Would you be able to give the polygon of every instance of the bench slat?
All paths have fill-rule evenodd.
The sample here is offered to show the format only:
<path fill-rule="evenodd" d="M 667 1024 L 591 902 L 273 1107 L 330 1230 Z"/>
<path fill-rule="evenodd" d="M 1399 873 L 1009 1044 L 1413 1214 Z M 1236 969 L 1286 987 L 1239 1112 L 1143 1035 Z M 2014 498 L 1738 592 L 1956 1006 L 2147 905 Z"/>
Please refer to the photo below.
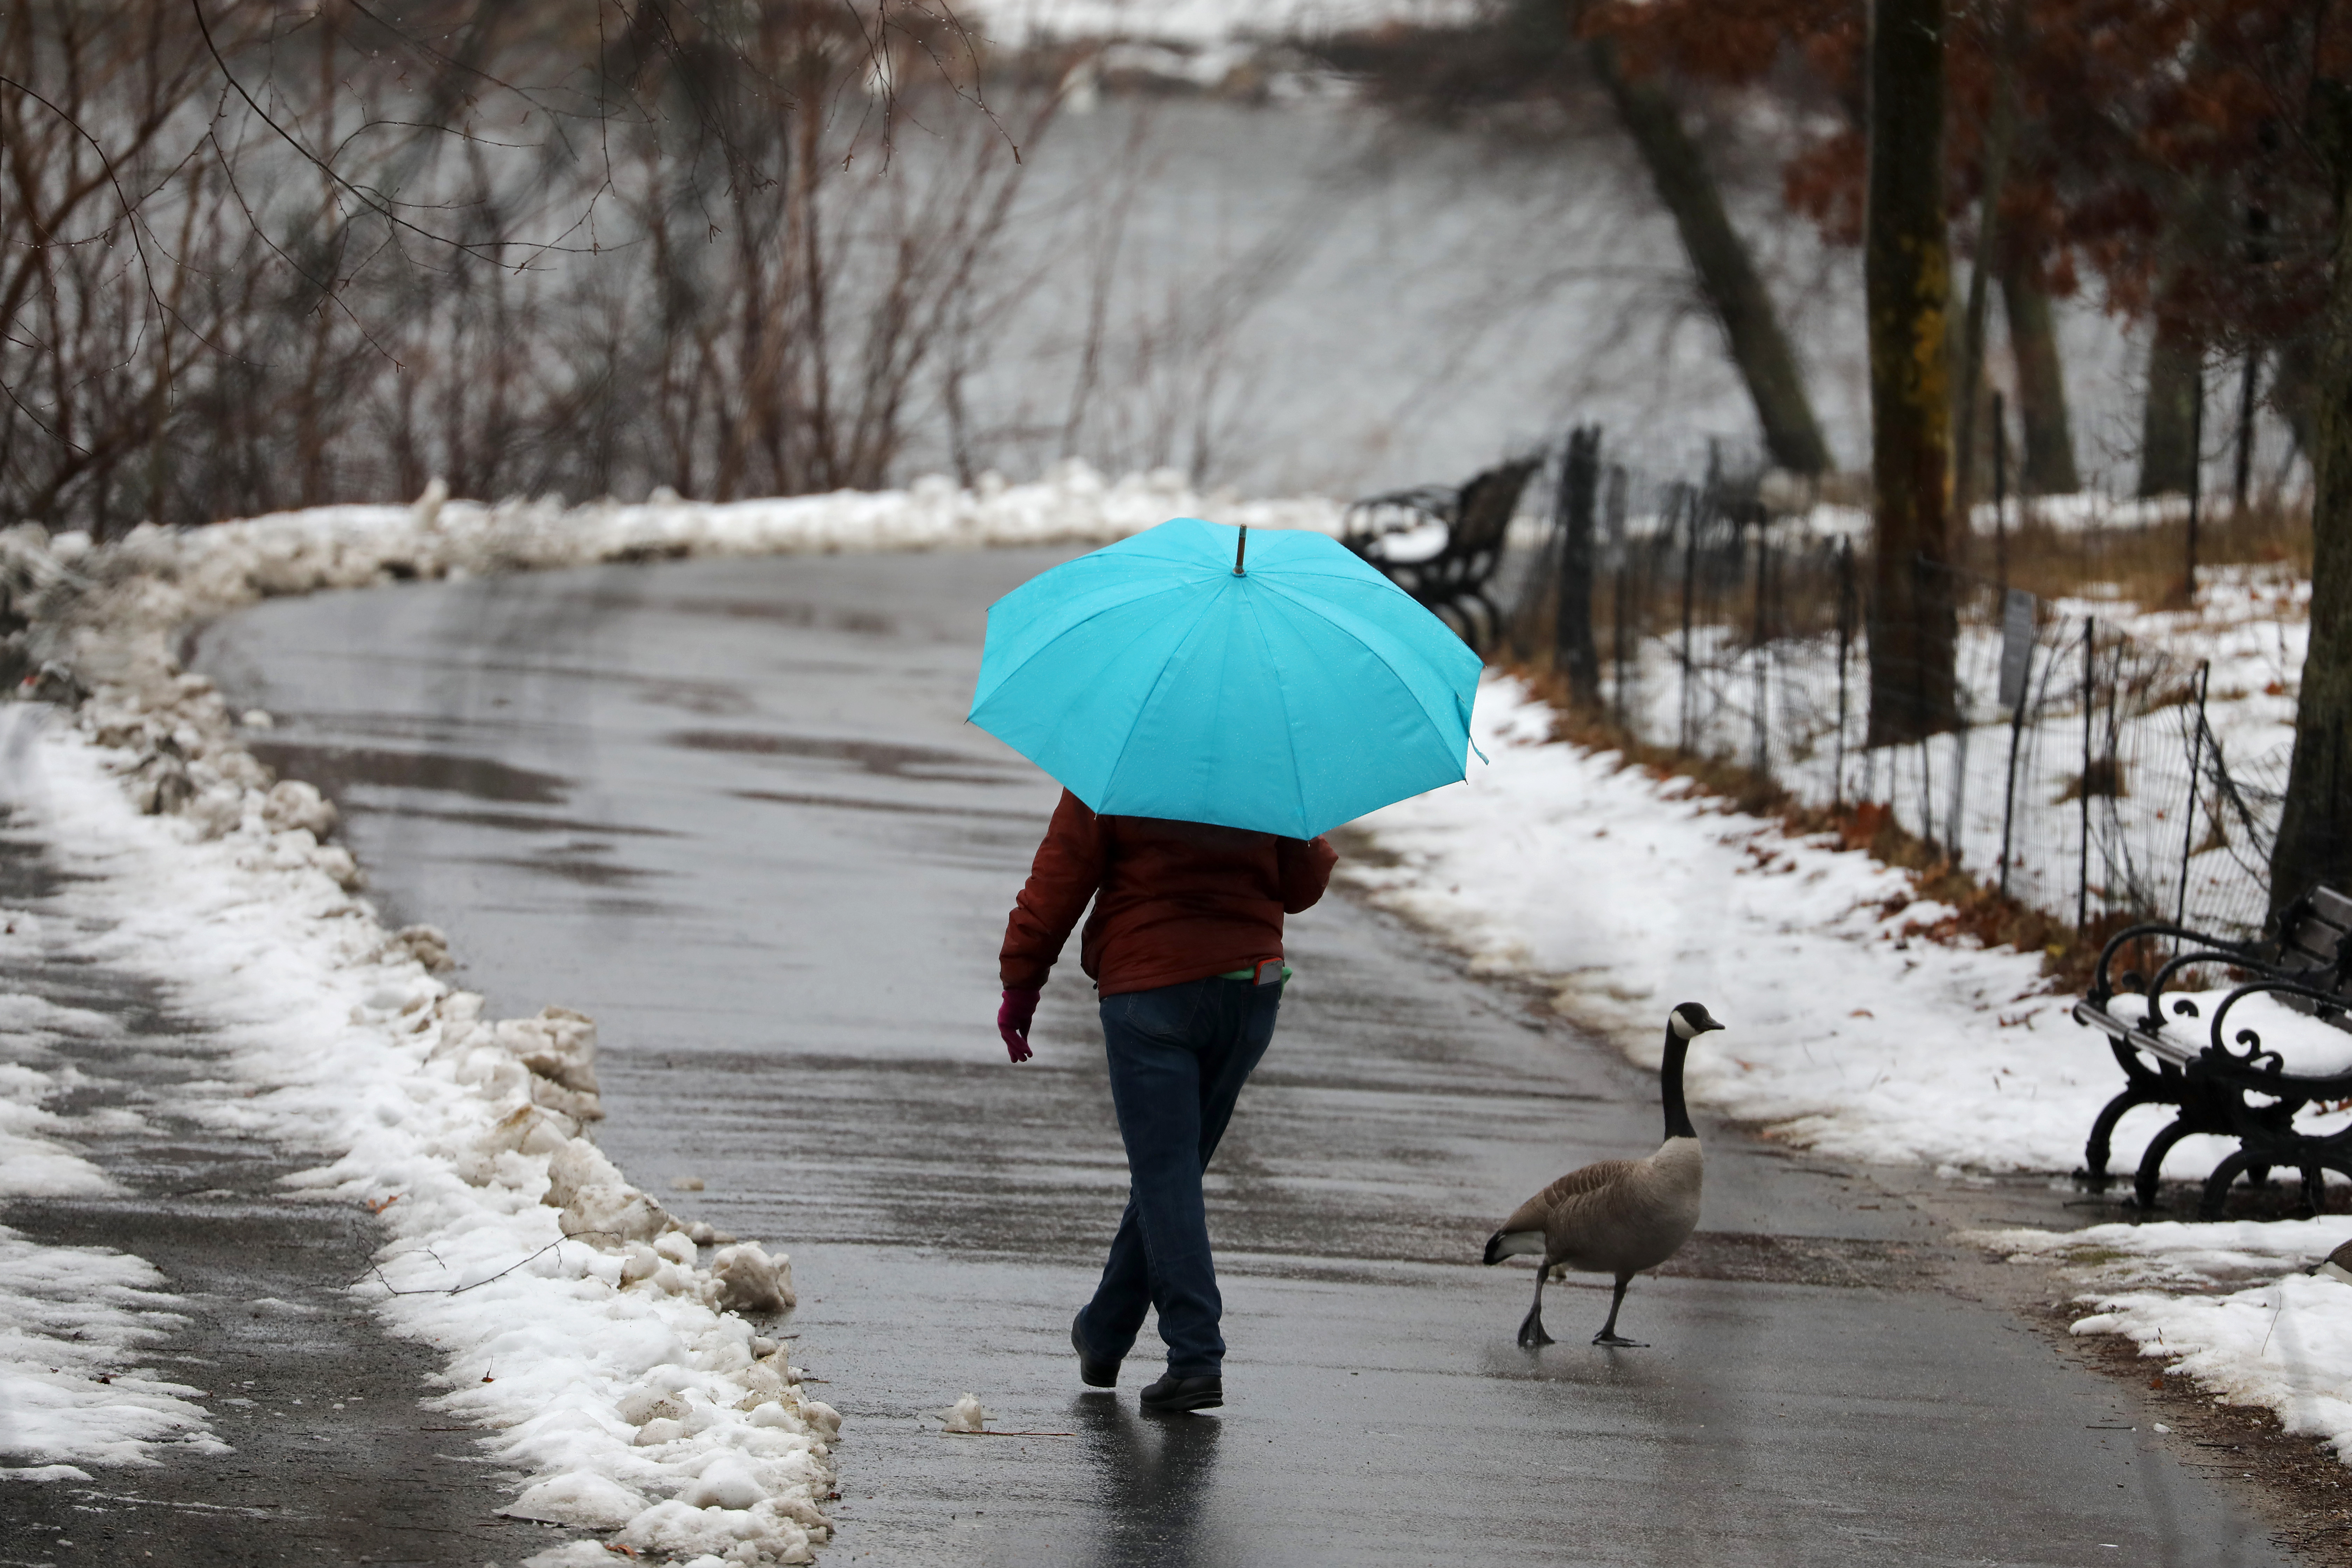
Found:
<path fill-rule="evenodd" d="M 2154 1033 L 2117 1017 L 2084 1000 L 2074 1005 L 2072 1016 L 2080 1022 L 2158 1058 L 2184 1066 L 2195 1059 L 2204 1047 L 2202 1039 L 2192 1045 L 2177 1038 Z"/>
<path fill-rule="evenodd" d="M 2315 915 L 2307 915 L 2298 921 L 2287 938 L 2286 945 L 2289 950 L 2308 959 L 2312 967 L 2324 967 L 2333 964 L 2340 952 L 2345 934 L 2344 930 Z"/>
<path fill-rule="evenodd" d="M 2326 886 L 2315 888 L 2310 897 L 2310 905 L 2315 912 L 2341 930 L 2352 929 L 2352 898 Z"/>

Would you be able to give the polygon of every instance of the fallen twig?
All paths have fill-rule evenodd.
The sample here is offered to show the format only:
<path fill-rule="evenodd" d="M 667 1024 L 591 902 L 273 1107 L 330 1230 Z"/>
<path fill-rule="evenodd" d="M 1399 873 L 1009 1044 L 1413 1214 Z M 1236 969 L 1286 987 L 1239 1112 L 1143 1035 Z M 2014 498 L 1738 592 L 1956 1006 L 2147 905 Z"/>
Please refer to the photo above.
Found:
<path fill-rule="evenodd" d="M 950 1428 L 943 1430 L 942 1435 L 956 1436 L 981 1436 L 1008 1437 L 1075 1437 L 1075 1433 L 1062 1432 L 1015 1431 L 983 1430 L 974 1431 Z"/>
<path fill-rule="evenodd" d="M 453 1295 L 465 1292 L 494 1281 L 527 1265 L 538 1258 L 567 1242 L 592 1236 L 616 1237 L 621 1233 L 597 1230 L 583 1230 L 562 1237 L 488 1277 L 459 1286 L 404 1289 L 394 1287 L 383 1277 L 380 1265 L 372 1265 L 369 1272 L 352 1283 L 354 1289 L 372 1274 L 392 1296 L 428 1294 Z"/>

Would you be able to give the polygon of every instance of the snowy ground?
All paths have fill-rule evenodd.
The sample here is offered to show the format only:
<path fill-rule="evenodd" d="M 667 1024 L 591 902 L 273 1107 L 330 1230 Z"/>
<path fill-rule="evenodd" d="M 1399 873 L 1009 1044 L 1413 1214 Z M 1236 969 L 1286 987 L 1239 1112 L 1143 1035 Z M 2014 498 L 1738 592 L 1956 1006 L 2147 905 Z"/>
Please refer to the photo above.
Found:
<path fill-rule="evenodd" d="M 104 1247 L 42 1246 L 0 1225 L 0 1479 L 89 1479 L 79 1464 L 153 1464 L 156 1450 L 175 1446 L 220 1452 L 193 1389 L 139 1366 L 140 1351 L 168 1337 L 180 1323 L 165 1279 L 145 1260 Z M 66 1142 L 88 1121 L 50 1110 L 47 1103 L 70 1092 L 80 1076 L 51 1048 L 59 1038 L 101 1037 L 112 1030 L 111 1019 L 31 995 L 0 993 L 0 1198 L 111 1194 L 117 1184 Z M 0 910 L 0 952 L 11 967 L 68 956 L 68 945 L 28 912 Z"/>
<path fill-rule="evenodd" d="M 1638 1061 L 1656 1060 L 1666 1009 L 1683 1000 L 1702 1001 L 1729 1026 L 1693 1049 L 1689 1080 L 1695 1099 L 1723 1114 L 1774 1124 L 1790 1140 L 1850 1158 L 1998 1170 L 2072 1168 L 2092 1116 L 2114 1091 L 2114 1064 L 2042 989 L 2038 956 L 1937 943 L 1910 933 L 1950 911 L 1916 899 L 1907 875 L 1825 840 L 1799 839 L 1677 779 L 1663 781 L 1609 754 L 1551 741 L 1552 711 L 1513 679 L 1496 677 L 1482 687 L 1474 731 L 1492 765 L 1473 766 L 1469 781 L 1374 813 L 1364 824 L 1399 863 L 1344 870 L 1379 900 L 1447 936 L 1484 972 L 1517 975 L 1551 986 L 1559 1009 L 1606 1030 Z"/>
<path fill-rule="evenodd" d="M 1478 700 L 1474 731 L 1490 765 L 1473 765 L 1468 782 L 1376 812 L 1363 823 L 1399 863 L 1346 870 L 1379 899 L 1444 935 L 1486 972 L 1526 977 L 1553 988 L 1559 1009 L 1606 1029 L 1638 1060 L 1654 1061 L 1665 1009 L 1684 999 L 1703 1001 L 1731 1026 L 1693 1051 L 1693 1094 L 1722 1113 L 1774 1125 L 1789 1140 L 1850 1158 L 1985 1170 L 2074 1170 L 2093 1119 L 2121 1081 L 2105 1044 L 2066 1016 L 2073 998 L 2049 994 L 2037 954 L 1934 940 L 1924 933 L 1954 910 L 1916 898 L 1910 878 L 1828 837 L 1799 838 L 1692 785 L 1551 738 L 1553 712 L 1512 679 L 1490 677 Z M 2298 1058 L 2332 1059 L 2347 1037 L 2278 1008 L 2242 1016 Z M 2152 1109 L 2126 1119 L 2115 1146 L 2118 1167 L 2134 1163 L 2162 1120 Z M 2192 1138 L 2174 1156 L 2182 1170 L 2209 1168 L 2228 1145 Z"/>
<path fill-rule="evenodd" d="M 2096 1310 L 2074 1324 L 2074 1332 L 2122 1334 L 2171 1371 L 2191 1376 L 2221 1400 L 2273 1409 L 2287 1432 L 2324 1437 L 2346 1455 L 2352 1437 L 2352 1285 L 2305 1271 L 2352 1237 L 2352 1215 L 2326 1215 L 2305 1221 L 2111 1225 L 2061 1235 L 2025 1230 L 1979 1233 L 1969 1238 L 2022 1263 L 2053 1267 L 2084 1288 L 2079 1300 Z"/>

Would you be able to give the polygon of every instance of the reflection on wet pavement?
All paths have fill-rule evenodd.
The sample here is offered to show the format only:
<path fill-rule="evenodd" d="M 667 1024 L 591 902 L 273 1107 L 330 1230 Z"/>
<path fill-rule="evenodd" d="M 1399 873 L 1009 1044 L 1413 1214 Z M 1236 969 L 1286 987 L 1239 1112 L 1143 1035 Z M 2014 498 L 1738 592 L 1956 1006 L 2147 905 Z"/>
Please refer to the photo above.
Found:
<path fill-rule="evenodd" d="M 213 628 L 202 658 L 236 701 L 293 716 L 283 739 L 322 748 L 371 739 L 387 711 L 466 737 L 436 744 L 561 786 L 530 816 L 454 812 L 425 762 L 401 785 L 349 775 L 350 836 L 395 917 L 439 923 L 500 1012 L 559 1002 L 599 1017 L 605 1144 L 633 1178 L 689 1216 L 791 1249 L 801 1292 L 795 1353 L 846 1414 L 835 1561 L 864 1564 L 2092 1563 L 2102 1561 L 2276 1563 L 2250 1521 L 2158 1448 L 2084 1430 L 2116 1419 L 2110 1386 L 2062 1363 L 2005 1314 L 1938 1286 L 1951 1258 L 1938 1226 L 1848 1172 L 1710 1125 L 1705 1231 L 1673 1270 L 1635 1285 L 1625 1322 L 1655 1350 L 1604 1353 L 1567 1331 L 1605 1312 L 1606 1287 L 1574 1276 L 1555 1299 L 1560 1344 L 1531 1355 L 1512 1343 L 1529 1278 L 1475 1261 L 1497 1215 L 1575 1163 L 1655 1145 L 1656 1084 L 1517 990 L 1467 980 L 1456 962 L 1343 896 L 1296 920 L 1281 1026 L 1209 1178 L 1226 1304 L 1228 1406 L 1213 1415 L 1147 1421 L 1133 1394 L 1155 1373 L 1146 1339 L 1111 1396 L 1080 1392 L 1066 1336 L 1125 1194 L 1091 996 L 1070 963 L 1046 989 L 1033 1064 L 1008 1067 L 992 1029 L 1001 928 L 1057 790 L 963 720 L 988 603 L 1065 552 L 689 562 L 419 586 L 264 605 Z M 971 1390 L 1006 1430 L 1071 1437 L 947 1438 L 938 1413 Z M 548 870 L 551 860 L 660 879 L 658 905 Z M 664 683 L 740 715 L 740 727 L 685 729 Z"/>
<path fill-rule="evenodd" d="M 603 836 L 672 837 L 680 836 L 673 830 L 641 825 L 572 821 L 563 818 L 520 813 L 439 810 L 401 803 L 370 805 L 371 812 L 442 822 L 458 826 L 486 827 L 524 833 L 556 833 L 586 832 Z M 291 776 L 309 777 L 297 770 Z"/>
<path fill-rule="evenodd" d="M 978 770 L 971 753 L 865 740 L 727 731 L 678 731 L 664 737 L 666 743 L 691 751 L 782 757 L 797 760 L 850 763 L 870 774 L 940 782 L 992 784 L 1028 782 L 1027 776 L 1004 766 Z"/>
<path fill-rule="evenodd" d="M 357 786 L 455 793 L 480 799 L 536 805 L 561 804 L 568 791 L 564 779 L 485 758 L 447 753 L 251 739 L 247 743 L 254 755 L 284 776 L 304 780 L 338 798 Z"/>

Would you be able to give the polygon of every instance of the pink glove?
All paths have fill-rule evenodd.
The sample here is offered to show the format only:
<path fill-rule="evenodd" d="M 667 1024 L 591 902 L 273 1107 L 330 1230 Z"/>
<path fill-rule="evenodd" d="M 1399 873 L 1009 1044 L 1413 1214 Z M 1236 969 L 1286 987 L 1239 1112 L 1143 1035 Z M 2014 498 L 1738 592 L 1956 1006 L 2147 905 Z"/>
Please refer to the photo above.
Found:
<path fill-rule="evenodd" d="M 1000 1036 L 1007 1049 L 1010 1060 L 1016 1064 L 1031 1059 L 1032 1052 L 1027 1038 L 1041 994 L 1038 990 L 1006 988 L 1003 993 L 997 1021 Z"/>

